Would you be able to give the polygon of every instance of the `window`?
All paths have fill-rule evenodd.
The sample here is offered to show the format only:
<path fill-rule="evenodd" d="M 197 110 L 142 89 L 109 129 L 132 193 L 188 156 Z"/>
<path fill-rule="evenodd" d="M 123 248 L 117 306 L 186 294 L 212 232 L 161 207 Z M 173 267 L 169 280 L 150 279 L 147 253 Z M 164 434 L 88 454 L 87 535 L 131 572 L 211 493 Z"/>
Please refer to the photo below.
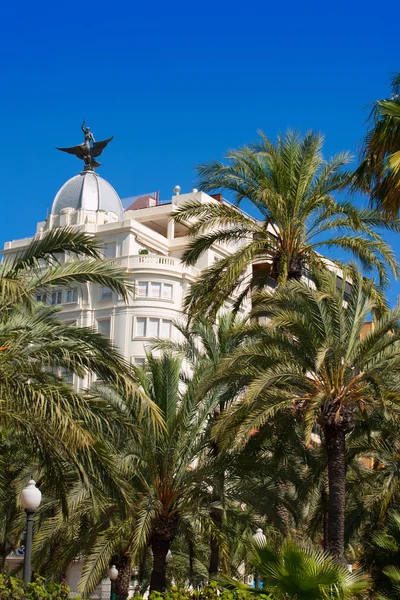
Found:
<path fill-rule="evenodd" d="M 161 283 L 155 282 L 151 282 L 150 287 L 151 291 L 150 296 L 153 298 L 160 298 L 161 296 Z"/>
<path fill-rule="evenodd" d="M 160 320 L 156 318 L 150 318 L 148 321 L 148 337 L 158 337 L 159 335 L 159 328 Z"/>
<path fill-rule="evenodd" d="M 43 294 L 37 294 L 36 297 L 36 302 L 45 303 L 46 303 L 47 297 L 45 293 L 41 293 Z"/>
<path fill-rule="evenodd" d="M 102 289 L 101 290 L 100 297 L 101 301 L 111 301 L 112 299 L 112 292 L 111 288 L 104 286 L 100 288 Z"/>
<path fill-rule="evenodd" d="M 172 298 L 173 285 L 171 284 L 165 284 L 164 282 L 162 289 L 162 298 L 165 299 L 171 300 Z"/>
<path fill-rule="evenodd" d="M 139 282 L 138 285 L 138 296 L 141 297 L 147 297 L 148 295 L 148 282 Z"/>
<path fill-rule="evenodd" d="M 114 258 L 116 255 L 116 244 L 115 242 L 111 242 L 109 243 L 105 243 L 104 246 L 104 251 L 103 251 L 105 259 L 106 258 Z"/>
<path fill-rule="evenodd" d="M 56 291 L 51 294 L 51 304 L 54 305 L 61 304 L 62 302 L 62 291 Z"/>
<path fill-rule="evenodd" d="M 148 319 L 140 317 L 136 318 L 136 336 L 139 337 L 146 337 L 146 324 L 147 320 Z"/>
<path fill-rule="evenodd" d="M 145 358 L 143 357 L 132 357 L 131 361 L 134 366 L 139 367 L 143 367 L 145 364 Z"/>
<path fill-rule="evenodd" d="M 137 284 L 137 289 L 138 297 L 155 298 L 167 300 L 172 300 L 173 296 L 173 284 L 158 282 L 139 281 Z"/>
<path fill-rule="evenodd" d="M 60 375 L 66 382 L 67 383 L 71 385 L 73 384 L 74 375 L 72 371 L 68 369 L 62 368 L 60 370 Z"/>
<path fill-rule="evenodd" d="M 136 331 L 135 336 L 145 338 L 159 337 L 164 338 L 171 338 L 172 321 L 168 319 L 163 319 L 148 317 L 136 317 Z"/>
<path fill-rule="evenodd" d="M 78 296 L 77 289 L 72 289 L 70 290 L 66 290 L 66 303 L 76 303 L 77 301 Z"/>
<path fill-rule="evenodd" d="M 163 338 L 170 338 L 171 336 L 171 321 L 169 320 L 162 319 L 160 325 L 160 337 Z"/>
<path fill-rule="evenodd" d="M 104 320 L 99 320 L 97 321 L 98 331 L 100 333 L 104 336 L 108 338 L 110 338 L 111 328 L 111 323 L 110 319 L 106 319 Z"/>

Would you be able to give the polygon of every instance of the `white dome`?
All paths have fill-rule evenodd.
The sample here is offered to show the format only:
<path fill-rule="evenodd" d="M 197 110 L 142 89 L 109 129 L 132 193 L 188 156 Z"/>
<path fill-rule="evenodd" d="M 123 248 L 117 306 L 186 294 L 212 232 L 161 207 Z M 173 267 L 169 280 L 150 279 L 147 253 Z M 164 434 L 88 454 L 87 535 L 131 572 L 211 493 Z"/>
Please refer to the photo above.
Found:
<path fill-rule="evenodd" d="M 65 208 L 69 207 L 75 210 L 82 209 L 90 211 L 96 211 L 100 210 L 115 213 L 120 218 L 122 217 L 123 209 L 121 201 L 117 193 L 112 186 L 93 171 L 85 171 L 68 180 L 61 188 L 56 195 L 52 207 L 51 213 L 57 215 Z"/>

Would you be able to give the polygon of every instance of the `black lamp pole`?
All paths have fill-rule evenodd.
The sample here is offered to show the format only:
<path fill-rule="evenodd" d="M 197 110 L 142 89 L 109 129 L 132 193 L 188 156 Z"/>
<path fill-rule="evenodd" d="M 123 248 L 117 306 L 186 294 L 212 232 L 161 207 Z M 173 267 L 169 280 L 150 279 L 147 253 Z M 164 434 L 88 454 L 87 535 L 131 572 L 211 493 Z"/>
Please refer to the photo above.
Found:
<path fill-rule="evenodd" d="M 23 578 L 25 588 L 31 581 L 31 576 L 32 572 L 31 567 L 32 547 L 33 535 L 33 524 L 35 511 L 30 511 L 26 510 L 27 518 L 26 537 L 25 552 L 24 557 Z"/>
<path fill-rule="evenodd" d="M 32 571 L 31 566 L 32 551 L 33 529 L 34 514 L 39 507 L 41 502 L 41 492 L 36 486 L 35 481 L 31 478 L 26 487 L 21 492 L 21 503 L 26 512 L 27 518 L 26 535 L 25 550 L 23 572 L 24 586 L 27 587 L 31 580 Z"/>

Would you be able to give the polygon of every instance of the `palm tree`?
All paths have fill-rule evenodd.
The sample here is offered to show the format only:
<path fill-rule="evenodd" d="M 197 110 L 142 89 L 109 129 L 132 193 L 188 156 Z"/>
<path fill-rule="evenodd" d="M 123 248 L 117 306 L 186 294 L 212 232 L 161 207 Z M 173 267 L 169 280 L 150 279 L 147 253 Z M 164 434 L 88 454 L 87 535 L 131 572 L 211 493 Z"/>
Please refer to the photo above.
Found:
<path fill-rule="evenodd" d="M 155 429 L 151 410 L 142 411 L 141 406 L 130 397 L 111 387 L 97 385 L 93 391 L 97 397 L 102 398 L 111 413 L 118 410 L 132 425 L 134 434 L 129 435 L 115 427 L 110 434 L 110 440 L 119 453 L 118 465 L 129 486 L 125 495 L 126 503 L 124 511 L 115 510 L 115 501 L 104 497 L 98 505 L 100 517 L 94 521 L 83 541 L 87 556 L 80 584 L 81 591 L 85 594 L 91 591 L 102 577 L 112 560 L 124 560 L 124 573 L 130 573 L 133 566 L 141 563 L 149 545 L 153 554 L 153 564 L 150 582 L 150 590 L 163 591 L 166 585 L 166 557 L 172 543 L 179 533 L 190 536 L 201 505 L 199 498 L 207 484 L 203 477 L 208 474 L 203 467 L 200 474 L 196 467 L 206 447 L 208 417 L 219 403 L 212 393 L 201 399 L 197 399 L 198 375 L 195 371 L 190 381 L 183 381 L 182 358 L 163 353 L 160 359 L 148 355 L 145 369 L 136 369 L 137 381 L 144 393 L 158 408 L 163 420 L 163 426 Z M 58 517 L 60 528 L 68 528 L 64 534 L 75 548 L 75 553 L 81 550 L 81 539 L 79 535 L 80 510 L 75 509 L 72 530 L 69 523 L 64 523 L 61 512 Z M 119 594 L 127 596 L 129 589 L 120 587 Z M 85 515 L 85 502 L 81 508 Z M 90 538 L 90 547 L 85 545 Z"/>
<path fill-rule="evenodd" d="M 322 155 L 323 136 L 309 132 L 303 139 L 297 132 L 288 132 L 274 143 L 261 133 L 261 141 L 227 153 L 227 163 L 213 162 L 198 167 L 200 188 L 206 192 L 225 190 L 234 194 L 238 206 L 246 198 L 261 215 L 261 221 L 252 218 L 226 202 L 202 203 L 198 201 L 189 201 L 172 213 L 176 222 L 187 224 L 189 237 L 193 238 L 183 256 L 183 260 L 192 266 L 204 252 L 216 244 L 233 244 L 233 251 L 203 271 L 202 275 L 192 288 L 185 305 L 191 314 L 214 314 L 230 295 L 236 296 L 237 306 L 252 288 L 265 286 L 269 277 L 283 284 L 289 278 L 299 279 L 306 267 L 312 270 L 326 268 L 326 262 L 319 253 L 324 249 L 336 248 L 348 252 L 359 260 L 366 272 L 377 271 L 381 286 L 388 283 L 388 267 L 396 276 L 398 269 L 393 251 L 378 232 L 378 228 L 392 228 L 399 231 L 399 221 L 386 219 L 372 210 L 358 210 L 352 203 L 334 197 L 334 193 L 342 189 L 349 178 L 349 173 L 341 169 L 350 161 L 349 153 L 342 153 L 326 161 Z M 238 248 L 236 242 L 243 242 Z"/>
<path fill-rule="evenodd" d="M 396 74 L 392 81 L 392 95 L 390 99 L 379 100 L 374 103 L 370 116 L 371 126 L 365 137 L 361 155 L 360 165 L 356 169 L 352 179 L 353 190 L 360 190 L 370 195 L 371 204 L 375 205 L 381 211 L 392 217 L 398 215 L 400 207 L 400 74 Z"/>
<path fill-rule="evenodd" d="M 350 598 L 366 589 L 368 585 L 368 579 L 351 573 L 344 567 L 336 562 L 328 555 L 320 551 L 304 545 L 300 545 L 289 538 L 278 550 L 272 546 L 259 547 L 255 549 L 255 557 L 254 561 L 260 573 L 263 583 L 262 594 L 271 593 L 273 598 L 277 600 L 317 600 Z M 242 589 L 246 589 L 256 595 L 261 592 L 230 581 L 230 585 Z"/>
<path fill-rule="evenodd" d="M 287 419 L 280 419 L 280 424 L 268 424 L 253 436 L 250 443 L 238 453 L 224 450 L 212 436 L 212 429 L 216 422 L 230 406 L 238 390 L 237 386 L 225 383 L 212 389 L 217 402 L 208 419 L 207 450 L 198 466 L 198 472 L 204 471 L 202 478 L 208 485 L 201 498 L 202 511 L 198 515 L 202 521 L 204 530 L 210 535 L 209 577 L 213 578 L 229 561 L 228 557 L 233 528 L 240 522 L 245 527 L 257 527 L 257 515 L 264 515 L 282 530 L 287 530 L 291 516 L 296 514 L 293 484 L 299 484 L 302 458 L 306 451 L 302 443 L 303 438 L 291 416 Z M 174 323 L 181 335 L 181 341 L 167 340 L 157 340 L 151 345 L 154 349 L 181 354 L 200 383 L 199 392 L 201 398 L 204 383 L 213 380 L 225 358 L 244 345 L 249 336 L 248 320 L 228 312 L 218 315 L 215 325 L 207 318 L 199 317 L 186 324 L 180 322 Z M 248 511 L 237 512 L 238 503 L 247 507 Z"/>
<path fill-rule="evenodd" d="M 235 353 L 221 368 L 221 380 L 242 380 L 243 395 L 217 425 L 216 434 L 225 438 L 226 443 L 247 438 L 250 431 L 258 428 L 275 414 L 285 409 L 292 409 L 298 418 L 304 419 L 308 438 L 315 424 L 319 424 L 323 433 L 327 459 L 329 496 L 328 502 L 327 547 L 330 553 L 344 563 L 344 528 L 346 493 L 346 435 L 354 427 L 354 415 L 367 413 L 378 405 L 395 404 L 400 384 L 397 373 L 400 363 L 398 321 L 400 309 L 393 310 L 376 322 L 374 330 L 364 338 L 360 338 L 366 320 L 375 307 L 362 276 L 353 270 L 351 291 L 345 303 L 345 284 L 340 290 L 336 290 L 336 277 L 331 274 L 321 274 L 317 289 L 311 289 L 307 284 L 293 280 L 273 294 L 261 294 L 253 313 L 268 315 L 271 322 L 255 340 Z M 345 282 L 348 275 L 345 270 L 343 277 Z"/>
<path fill-rule="evenodd" d="M 209 319 L 199 317 L 186 325 L 176 322 L 175 327 L 181 332 L 182 342 L 171 340 L 158 340 L 153 344 L 153 348 L 182 354 L 191 368 L 204 381 L 214 377 L 223 359 L 242 344 L 246 336 L 246 319 L 240 319 L 228 313 L 218 316 L 216 328 Z M 206 469 L 210 474 L 210 462 L 214 463 L 211 471 L 213 475 L 212 479 L 208 476 L 209 496 L 205 501 L 211 507 L 209 511 L 210 546 L 209 576 L 213 576 L 218 573 L 220 565 L 220 548 L 223 535 L 223 514 L 226 510 L 225 501 L 225 494 L 226 462 L 221 454 L 217 444 L 209 435 L 208 441 L 209 453 L 205 461 Z M 208 430 L 209 434 L 217 417 L 223 413 L 234 396 L 234 390 L 229 386 L 225 386 L 221 389 L 214 389 L 213 392 L 219 399 L 208 419 Z M 229 458 L 230 465 L 232 468 L 232 457 Z"/>
<path fill-rule="evenodd" d="M 28 248 L 5 260 L 0 267 L 0 392 L 2 400 L 0 408 L 0 430 L 8 435 L 22 436 L 28 447 L 35 449 L 43 461 L 54 459 L 53 476 L 57 472 L 55 465 L 62 455 L 70 460 L 77 456 L 77 451 L 90 451 L 96 446 L 93 434 L 95 421 L 99 432 L 106 424 L 92 398 L 77 393 L 59 376 L 66 370 L 81 378 L 90 373 L 134 395 L 138 402 L 146 404 L 156 421 L 158 413 L 138 389 L 129 373 L 128 365 L 111 343 L 92 329 L 71 327 L 57 317 L 57 307 L 49 307 L 35 301 L 35 295 L 54 286 L 91 282 L 109 286 L 125 297 L 131 288 L 123 271 L 110 263 L 102 260 L 101 253 L 92 237 L 67 229 L 57 229 L 33 241 Z M 58 259 L 61 252 L 73 253 L 77 258 L 61 264 Z M 62 488 L 62 468 L 59 473 L 59 483 Z M 91 422 L 92 434 L 84 427 Z"/>
<path fill-rule="evenodd" d="M 27 248 L 6 259 L 0 266 L 0 439 L 3 478 L 1 480 L 0 498 L 5 514 L 12 515 L 0 533 L 3 555 L 8 551 L 10 541 L 18 538 L 19 492 L 32 472 L 46 494 L 54 495 L 64 516 L 68 513 L 69 506 L 67 500 L 71 484 L 77 480 L 90 495 L 91 484 L 97 477 L 101 478 L 109 493 L 125 492 L 125 483 L 112 466 L 112 454 L 106 440 L 107 435 L 117 423 L 121 432 L 132 433 L 132 424 L 124 426 L 124 416 L 116 408 L 111 413 L 107 404 L 87 393 L 78 393 L 63 379 L 63 373 L 70 371 L 80 378 L 90 373 L 131 396 L 133 402 L 150 412 L 148 418 L 159 422 L 158 412 L 152 403 L 138 388 L 129 371 L 129 366 L 108 340 L 90 328 L 78 328 L 68 325 L 58 317 L 58 308 L 35 301 L 36 294 L 53 290 L 52 286 L 91 282 L 109 286 L 125 297 L 131 288 L 124 272 L 103 258 L 100 250 L 92 237 L 69 229 L 58 229 L 36 239 Z M 60 262 L 60 253 L 67 253 L 76 258 L 64 262 Z"/>

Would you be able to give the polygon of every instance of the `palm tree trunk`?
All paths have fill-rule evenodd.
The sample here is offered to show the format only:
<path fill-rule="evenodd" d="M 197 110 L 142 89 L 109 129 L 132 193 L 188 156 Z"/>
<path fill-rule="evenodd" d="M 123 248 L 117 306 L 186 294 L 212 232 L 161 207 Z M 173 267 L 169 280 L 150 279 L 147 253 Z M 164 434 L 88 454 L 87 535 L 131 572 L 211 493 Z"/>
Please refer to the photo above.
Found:
<path fill-rule="evenodd" d="M 323 513 L 323 547 L 324 551 L 328 551 L 327 543 L 328 537 L 328 516 L 327 507 L 328 499 L 328 495 L 325 488 L 323 488 L 321 492 L 321 506 Z"/>
<path fill-rule="evenodd" d="M 212 576 L 217 574 L 219 569 L 219 559 L 220 551 L 218 539 L 215 535 L 211 534 L 210 547 L 210 553 L 209 574 L 209 578 L 212 578 Z M 222 524 L 222 515 L 220 511 L 210 510 L 210 515 L 214 525 L 218 529 L 220 529 Z"/>
<path fill-rule="evenodd" d="M 345 428 L 334 424 L 329 424 L 324 427 L 326 445 L 328 466 L 328 482 L 329 488 L 328 511 L 327 536 L 326 545 L 327 550 L 343 564 L 346 565 L 344 553 L 344 537 L 345 515 L 346 489 L 346 457 Z"/>
<path fill-rule="evenodd" d="M 113 588 L 114 593 L 115 591 L 116 600 L 124 600 L 128 599 L 131 576 L 131 569 L 130 558 L 126 556 L 122 556 L 119 560 L 115 561 L 116 566 L 118 570 L 118 576 L 114 583 Z"/>
<path fill-rule="evenodd" d="M 276 511 L 277 521 L 276 526 L 286 537 L 289 533 L 290 525 L 290 514 L 287 508 L 282 502 L 278 502 L 276 506 Z M 277 486 L 282 496 L 283 496 L 287 486 L 281 479 L 277 479 Z"/>
<path fill-rule="evenodd" d="M 194 573 L 194 547 L 192 541 L 189 541 L 188 546 L 189 544 L 189 585 L 193 585 Z"/>
<path fill-rule="evenodd" d="M 208 572 L 210 580 L 214 575 L 218 574 L 220 558 L 220 548 L 218 540 L 218 537 L 211 533 L 210 546 L 210 560 Z M 213 498 L 213 502 L 219 502 L 223 505 L 225 481 L 225 476 L 224 472 L 216 473 L 215 482 L 215 494 Z M 222 527 L 223 519 L 222 511 L 211 507 L 210 513 L 210 517 L 216 530 L 221 531 Z M 224 403 L 222 401 L 219 406 L 219 411 L 214 411 L 214 420 L 216 420 L 223 414 L 225 407 Z M 219 454 L 219 449 L 215 441 L 211 441 L 211 447 L 213 456 L 217 458 Z"/>
<path fill-rule="evenodd" d="M 150 591 L 164 592 L 166 588 L 166 558 L 170 545 L 170 540 L 158 535 L 152 535 L 151 545 L 153 554 L 153 565 L 150 583 Z"/>

